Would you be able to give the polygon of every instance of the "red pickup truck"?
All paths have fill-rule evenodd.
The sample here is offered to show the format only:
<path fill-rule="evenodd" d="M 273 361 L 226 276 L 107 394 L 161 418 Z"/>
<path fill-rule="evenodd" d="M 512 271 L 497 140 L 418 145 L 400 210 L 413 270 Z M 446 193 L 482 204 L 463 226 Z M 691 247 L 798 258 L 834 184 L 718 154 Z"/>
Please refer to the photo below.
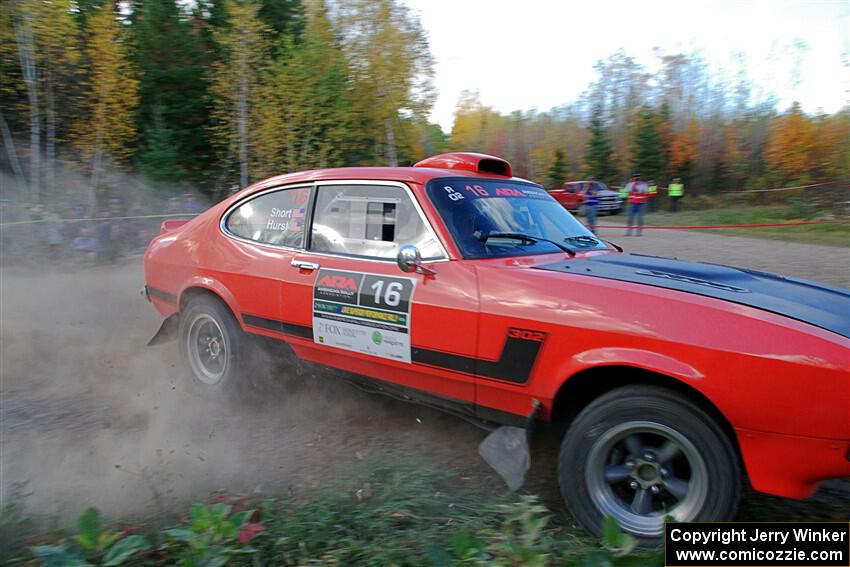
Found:
<path fill-rule="evenodd" d="M 590 184 L 594 184 L 596 189 L 599 202 L 597 206 L 597 212 L 602 213 L 617 214 L 621 212 L 623 207 L 622 199 L 618 192 L 609 189 L 604 183 L 597 181 L 573 181 L 571 182 L 566 182 L 561 188 L 549 190 L 550 195 L 564 207 L 569 211 L 576 214 L 581 213 L 581 206 L 584 201 L 584 194 Z"/>

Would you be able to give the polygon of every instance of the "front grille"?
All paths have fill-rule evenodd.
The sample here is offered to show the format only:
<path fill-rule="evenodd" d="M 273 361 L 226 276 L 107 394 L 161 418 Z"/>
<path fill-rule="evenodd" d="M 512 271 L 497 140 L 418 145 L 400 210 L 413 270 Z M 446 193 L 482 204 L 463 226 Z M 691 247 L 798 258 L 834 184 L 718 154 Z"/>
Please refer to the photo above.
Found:
<path fill-rule="evenodd" d="M 615 196 L 609 195 L 604 196 L 599 196 L 599 204 L 598 208 L 603 209 L 616 209 L 620 207 L 619 198 Z"/>

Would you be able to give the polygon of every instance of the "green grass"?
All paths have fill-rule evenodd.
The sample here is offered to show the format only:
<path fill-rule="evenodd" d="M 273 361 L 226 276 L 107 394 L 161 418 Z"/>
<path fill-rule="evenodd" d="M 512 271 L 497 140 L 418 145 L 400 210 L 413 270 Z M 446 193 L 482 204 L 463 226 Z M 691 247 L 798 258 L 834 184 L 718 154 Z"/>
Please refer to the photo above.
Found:
<path fill-rule="evenodd" d="M 19 545 L 11 564 L 24 563 L 39 557 L 42 565 L 72 564 L 76 559 L 96 566 L 119 554 L 112 547 L 132 544 L 134 551 L 116 565 L 223 565 L 311 565 L 395 565 L 400 566 L 449 565 L 662 565 L 662 552 L 637 550 L 633 539 L 619 531 L 615 524 L 606 524 L 606 535 L 601 542 L 590 538 L 577 529 L 565 526 L 532 496 L 476 491 L 459 473 L 425 465 L 372 462 L 331 488 L 251 504 L 242 498 L 207 506 L 194 505 L 189 515 L 165 531 L 136 527 L 132 536 L 120 530 L 120 526 L 102 527 L 93 510 L 84 513 L 75 535 L 54 535 L 37 537 L 38 547 Z M 240 542 L 237 535 L 246 525 L 263 527 L 250 542 Z"/>
<path fill-rule="evenodd" d="M 661 211 L 647 214 L 645 219 L 646 225 L 672 226 L 677 225 L 721 225 L 782 223 L 798 221 L 823 220 L 848 220 L 847 218 L 841 219 L 796 205 L 757 206 L 699 210 L 686 210 L 676 213 Z M 759 228 L 700 229 L 701 231 L 722 234 L 845 247 L 850 247 L 850 222 L 839 223 Z M 607 224 L 608 218 L 601 218 L 598 224 Z M 622 216 L 617 218 L 625 223 L 626 217 Z"/>
<path fill-rule="evenodd" d="M 162 517 L 128 527 L 103 521 L 93 508 L 83 512 L 74 533 L 52 530 L 48 534 L 13 538 L 25 526 L 21 505 L 4 508 L 6 535 L 1 560 L 7 565 L 174 565 L 278 565 L 285 566 L 344 565 L 449 566 L 578 565 L 590 567 L 645 566 L 663 565 L 662 550 L 642 550 L 612 522 L 605 522 L 605 536 L 597 541 L 550 512 L 533 496 L 510 493 L 497 487 L 476 485 L 461 473 L 428 464 L 371 461 L 328 488 L 257 502 L 241 497 L 216 498 L 216 504 L 195 504 L 187 514 L 162 525 Z M 839 521 L 846 518 L 847 482 L 830 482 L 808 503 L 748 493 L 738 519 L 742 521 Z M 253 529 L 251 541 L 240 541 L 239 534 Z"/>

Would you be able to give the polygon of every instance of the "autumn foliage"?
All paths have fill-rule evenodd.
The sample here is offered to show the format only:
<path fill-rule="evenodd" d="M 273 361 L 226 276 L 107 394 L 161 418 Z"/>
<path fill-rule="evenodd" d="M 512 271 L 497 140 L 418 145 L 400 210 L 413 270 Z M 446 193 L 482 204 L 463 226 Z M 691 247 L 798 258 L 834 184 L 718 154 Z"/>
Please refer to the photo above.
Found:
<path fill-rule="evenodd" d="M 190 185 L 214 194 L 281 172 L 351 165 L 406 165 L 447 149 L 484 152 L 507 158 L 518 175 L 546 184 L 593 175 L 609 183 L 620 183 L 636 170 L 665 184 L 674 176 L 682 177 L 690 191 L 717 191 L 850 178 L 850 108 L 828 115 L 809 115 L 797 103 L 783 111 L 772 94 L 752 88 L 743 65 L 732 75 L 711 70 L 698 54 L 658 53 L 658 69 L 653 73 L 621 49 L 595 65 L 596 79 L 590 84 L 564 96 L 565 104 L 548 110 L 499 111 L 485 103 L 476 91 L 465 91 L 458 100 L 450 133 L 427 120 L 435 99 L 434 66 L 425 31 L 416 14 L 399 0 L 197 0 L 189 3 L 176 0 L 18 0 L 0 3 L 0 130 L 0 169 L 26 189 L 30 202 L 56 197 L 62 190 L 56 179 L 57 164 L 68 164 L 90 177 L 92 198 L 106 191 L 119 191 L 100 175 L 109 168 L 127 169 L 177 192 Z"/>

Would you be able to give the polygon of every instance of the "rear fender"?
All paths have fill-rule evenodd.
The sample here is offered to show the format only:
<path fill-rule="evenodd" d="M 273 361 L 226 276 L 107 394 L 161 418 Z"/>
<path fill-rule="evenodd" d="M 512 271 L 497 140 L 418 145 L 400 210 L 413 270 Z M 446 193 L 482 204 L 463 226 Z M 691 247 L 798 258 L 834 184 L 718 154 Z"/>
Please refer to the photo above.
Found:
<path fill-rule="evenodd" d="M 241 312 L 234 296 L 221 282 L 211 277 L 198 275 L 192 278 L 188 281 L 186 286 L 182 289 L 179 295 L 179 305 L 181 309 L 185 303 L 188 296 L 194 291 L 201 290 L 205 290 L 212 293 L 222 300 L 243 328 L 244 330 L 244 324 L 241 317 Z"/>

